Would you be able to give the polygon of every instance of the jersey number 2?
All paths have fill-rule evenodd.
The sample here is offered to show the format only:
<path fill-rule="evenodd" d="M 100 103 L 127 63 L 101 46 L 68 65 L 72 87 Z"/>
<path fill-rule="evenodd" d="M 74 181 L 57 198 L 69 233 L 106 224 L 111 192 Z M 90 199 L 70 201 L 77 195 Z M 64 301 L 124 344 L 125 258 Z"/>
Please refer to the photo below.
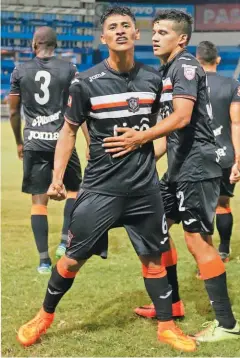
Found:
<path fill-rule="evenodd" d="M 50 83 L 51 79 L 51 76 L 49 72 L 42 70 L 44 71 L 39 71 L 36 73 L 35 80 L 36 82 L 41 80 L 39 79 L 43 78 L 45 82 L 41 83 L 40 90 L 42 91 L 43 95 L 39 96 L 41 95 L 39 93 L 35 93 L 34 95 L 36 102 L 40 104 L 40 105 L 44 105 L 45 104 L 49 101 L 50 95 L 48 87 Z"/>

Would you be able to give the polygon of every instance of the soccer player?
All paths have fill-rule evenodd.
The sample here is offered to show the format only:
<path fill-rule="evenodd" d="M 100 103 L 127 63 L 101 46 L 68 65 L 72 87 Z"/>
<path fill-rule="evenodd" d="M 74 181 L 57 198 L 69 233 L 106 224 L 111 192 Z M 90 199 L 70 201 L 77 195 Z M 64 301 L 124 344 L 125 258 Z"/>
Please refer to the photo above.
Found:
<path fill-rule="evenodd" d="M 74 147 L 78 127 L 87 120 L 91 141 L 90 150 L 90 159 L 86 168 L 82 185 L 72 213 L 66 255 L 61 258 L 53 270 L 48 286 L 43 306 L 35 318 L 21 327 L 18 332 L 18 340 L 25 346 L 33 344 L 46 330 L 52 323 L 56 306 L 64 295 L 70 288 L 78 271 L 93 254 L 106 255 L 107 247 L 106 236 L 107 230 L 117 225 L 125 226 L 133 246 L 141 261 L 145 287 L 155 305 L 158 319 L 158 340 L 184 351 L 195 351 L 196 343 L 176 326 L 172 319 L 171 288 L 168 283 L 166 272 L 160 261 L 160 254 L 169 249 L 168 231 L 159 187 L 152 142 L 144 145 L 139 149 L 123 158 L 114 159 L 103 149 L 103 139 L 114 134 L 117 128 L 127 125 L 143 131 L 155 124 L 159 106 L 159 89 L 161 78 L 158 72 L 147 66 L 134 62 L 134 43 L 139 37 L 139 32 L 136 28 L 134 14 L 126 7 L 114 7 L 106 10 L 101 19 L 102 29 L 101 41 L 109 47 L 109 58 L 89 70 L 78 75 L 70 88 L 70 95 L 65 117 L 66 121 L 60 133 L 56 149 L 53 181 L 47 194 L 57 201 L 65 197 L 65 190 L 62 179 L 69 158 Z"/>
<path fill-rule="evenodd" d="M 240 180 L 240 90 L 240 86 L 239 82 L 233 79 L 224 77 L 217 73 L 217 67 L 221 61 L 216 47 L 212 42 L 206 41 L 202 41 L 198 46 L 196 56 L 198 60 L 206 72 L 211 104 L 213 112 L 213 129 L 217 144 L 217 152 L 223 173 L 221 181 L 220 194 L 216 211 L 216 226 L 220 237 L 219 254 L 224 262 L 228 262 L 230 253 L 230 242 L 233 224 L 233 218 L 230 205 L 230 199 L 233 195 L 235 183 Z"/>
<path fill-rule="evenodd" d="M 60 130 L 64 122 L 63 112 L 68 100 L 68 90 L 76 72 L 76 66 L 72 64 L 56 58 L 53 53 L 57 43 L 56 35 L 53 29 L 49 27 L 41 27 L 34 34 L 32 46 L 35 58 L 17 66 L 12 73 L 9 101 L 10 105 L 10 119 L 17 146 L 18 157 L 23 160 L 23 176 L 22 191 L 32 195 L 31 222 L 32 228 L 40 258 L 39 274 L 51 273 L 51 261 L 48 250 L 48 226 L 47 211 L 48 197 L 46 193 L 51 182 L 55 149 Z M 81 180 L 81 169 L 79 159 L 75 148 L 66 170 L 64 181 L 68 192 L 64 210 L 64 219 L 62 231 L 62 240 L 56 252 L 58 258 L 62 256 L 65 252 L 70 215 Z M 21 125 L 21 106 L 22 106 L 26 122 L 24 130 L 24 142 L 22 138 Z"/>
<path fill-rule="evenodd" d="M 161 191 L 169 227 L 175 222 L 182 221 L 185 239 L 187 246 L 197 263 L 213 308 L 215 312 L 216 318 L 205 330 L 195 335 L 196 340 L 206 342 L 240 338 L 240 329 L 232 311 L 227 289 L 226 274 L 224 264 L 215 248 L 206 242 L 207 238 L 211 239 L 213 231 L 213 221 L 220 191 L 220 183 L 222 172 L 218 162 L 219 158 L 211 125 L 211 106 L 209 101 L 206 80 L 206 75 L 196 58 L 187 52 L 186 48 L 191 36 L 192 20 L 189 15 L 177 10 L 167 10 L 159 13 L 153 22 L 153 46 L 154 54 L 161 60 L 162 64 L 160 71 L 163 77 L 163 86 L 160 100 L 162 105 L 161 112 L 162 120 L 154 126 L 144 131 L 137 131 L 133 128 L 117 128 L 115 133 L 123 135 L 104 139 L 106 152 L 112 153 L 114 161 L 122 156 L 128 155 L 132 151 L 137 150 L 157 138 L 167 136 L 167 147 L 168 169 L 161 182 Z"/>

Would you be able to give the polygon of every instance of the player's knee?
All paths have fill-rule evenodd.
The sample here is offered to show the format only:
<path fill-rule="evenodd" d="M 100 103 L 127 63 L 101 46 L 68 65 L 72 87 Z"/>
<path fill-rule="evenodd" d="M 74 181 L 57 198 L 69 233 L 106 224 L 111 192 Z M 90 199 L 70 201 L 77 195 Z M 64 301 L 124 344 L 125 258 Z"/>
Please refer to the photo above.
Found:
<path fill-rule="evenodd" d="M 166 276 L 167 273 L 165 267 L 161 265 L 152 265 L 150 264 L 146 266 L 143 263 L 142 266 L 142 274 L 144 278 L 161 278 L 165 276 Z"/>
<path fill-rule="evenodd" d="M 194 256 L 196 256 L 198 253 L 201 246 L 201 244 L 203 241 L 200 234 L 198 233 L 186 233 L 185 231 L 185 241 L 188 249 L 190 253 Z"/>
<path fill-rule="evenodd" d="M 85 262 L 87 260 L 81 261 L 77 261 L 66 256 L 63 256 L 57 263 L 57 268 L 60 275 L 66 278 L 70 278 L 75 277 L 81 267 Z"/>
<path fill-rule="evenodd" d="M 230 209 L 230 198 L 225 196 L 220 196 L 218 201 L 218 205 L 216 211 L 217 213 L 217 211 L 223 209 L 221 208 L 226 209 Z"/>

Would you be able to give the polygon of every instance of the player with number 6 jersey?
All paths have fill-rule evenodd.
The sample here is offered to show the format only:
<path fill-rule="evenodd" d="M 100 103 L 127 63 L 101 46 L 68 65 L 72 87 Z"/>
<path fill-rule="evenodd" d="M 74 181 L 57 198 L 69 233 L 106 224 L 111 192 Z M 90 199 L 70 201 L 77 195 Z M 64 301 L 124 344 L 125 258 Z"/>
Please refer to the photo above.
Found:
<path fill-rule="evenodd" d="M 68 62 L 58 59 L 54 55 L 54 50 L 57 44 L 55 31 L 48 27 L 41 27 L 35 32 L 32 47 L 36 57 L 16 66 L 11 76 L 10 105 L 10 120 L 16 140 L 19 159 L 23 159 L 23 168 L 24 174 L 22 186 L 22 191 L 32 195 L 31 224 L 40 258 L 39 273 L 51 273 L 51 261 L 48 251 L 48 234 L 47 207 L 48 199 L 46 192 L 51 182 L 55 149 L 60 130 L 64 122 L 63 113 L 67 104 L 69 87 L 77 71 L 76 66 Z M 63 256 L 65 250 L 69 218 L 75 197 L 81 182 L 81 169 L 79 160 L 76 150 L 74 149 L 67 168 L 64 180 L 68 193 L 68 197 L 64 210 L 64 219 L 61 242 L 56 252 L 57 257 Z M 25 120 L 24 135 L 24 141 L 22 138 L 20 109 L 22 105 Z"/>

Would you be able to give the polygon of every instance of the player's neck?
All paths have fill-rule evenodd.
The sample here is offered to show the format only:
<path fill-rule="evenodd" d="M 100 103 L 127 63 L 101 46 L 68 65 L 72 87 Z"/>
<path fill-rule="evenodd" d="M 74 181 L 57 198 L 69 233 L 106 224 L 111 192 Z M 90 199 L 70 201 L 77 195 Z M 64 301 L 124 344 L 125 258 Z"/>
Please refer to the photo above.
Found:
<path fill-rule="evenodd" d="M 39 58 L 47 58 L 52 57 L 54 56 L 54 52 L 52 50 L 50 51 L 45 49 L 41 49 L 43 50 L 40 50 L 36 52 L 36 56 Z"/>
<path fill-rule="evenodd" d="M 203 68 L 205 72 L 217 72 L 217 66 L 215 65 L 202 65 Z"/>
<path fill-rule="evenodd" d="M 161 64 L 165 65 L 166 64 L 175 58 L 177 55 L 185 50 L 185 48 L 179 47 L 178 47 L 174 49 L 171 53 L 164 55 L 160 57 L 161 63 Z"/>
<path fill-rule="evenodd" d="M 116 71 L 121 72 L 129 72 L 134 66 L 134 51 L 129 52 L 129 50 L 126 54 L 126 52 L 120 53 L 110 52 L 110 55 L 107 60 L 109 67 Z"/>

